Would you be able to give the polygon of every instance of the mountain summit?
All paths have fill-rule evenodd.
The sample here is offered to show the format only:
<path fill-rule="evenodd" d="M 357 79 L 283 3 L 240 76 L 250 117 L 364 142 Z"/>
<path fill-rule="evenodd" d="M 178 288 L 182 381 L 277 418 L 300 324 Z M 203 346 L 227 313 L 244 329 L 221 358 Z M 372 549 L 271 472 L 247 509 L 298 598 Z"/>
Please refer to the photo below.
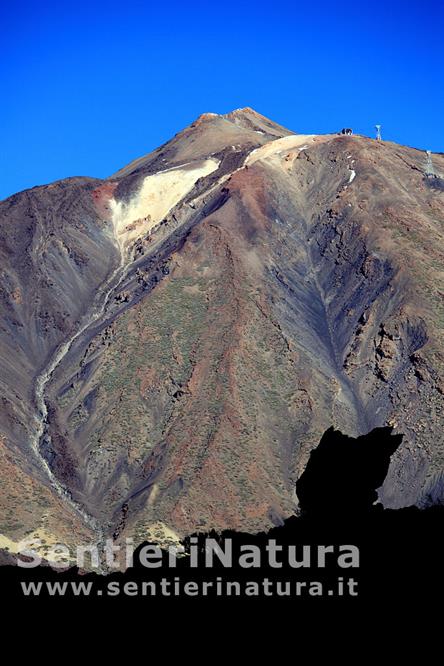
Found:
<path fill-rule="evenodd" d="M 128 165 L 108 179 L 72 178 L 22 192 L 0 203 L 0 362 L 0 473 L 2 482 L 0 548 L 14 550 L 25 535 L 69 544 L 111 537 L 166 542 L 198 530 L 233 528 L 248 531 L 264 529 L 297 511 L 295 484 L 305 468 L 311 452 L 331 425 L 354 438 L 386 425 L 403 436 L 378 495 L 384 506 L 426 505 L 444 500 L 443 462 L 444 208 L 442 179 L 424 176 L 424 152 L 360 136 L 295 134 L 248 108 L 222 115 L 204 114 L 160 148 Z M 444 156 L 433 156 L 437 172 L 444 173 Z"/>

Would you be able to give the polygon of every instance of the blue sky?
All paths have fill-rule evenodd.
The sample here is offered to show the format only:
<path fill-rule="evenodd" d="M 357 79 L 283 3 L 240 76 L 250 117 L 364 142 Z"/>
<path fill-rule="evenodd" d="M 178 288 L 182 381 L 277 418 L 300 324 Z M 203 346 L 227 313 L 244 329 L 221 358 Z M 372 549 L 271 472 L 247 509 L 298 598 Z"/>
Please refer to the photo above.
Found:
<path fill-rule="evenodd" d="M 0 199 L 28 187 L 73 175 L 108 176 L 123 165 L 158 146 L 205 111 L 221 113 L 247 105 L 298 132 L 325 133 L 349 125 L 359 132 L 373 136 L 375 122 L 383 124 L 383 138 L 425 149 L 444 151 L 443 113 L 444 99 L 444 67 L 442 62 L 443 4 L 435 0 L 375 3 L 349 2 L 210 1 L 176 2 L 97 1 L 69 3 L 26 2 L 1 3 L 0 80 L 2 95 L 0 106 Z"/>

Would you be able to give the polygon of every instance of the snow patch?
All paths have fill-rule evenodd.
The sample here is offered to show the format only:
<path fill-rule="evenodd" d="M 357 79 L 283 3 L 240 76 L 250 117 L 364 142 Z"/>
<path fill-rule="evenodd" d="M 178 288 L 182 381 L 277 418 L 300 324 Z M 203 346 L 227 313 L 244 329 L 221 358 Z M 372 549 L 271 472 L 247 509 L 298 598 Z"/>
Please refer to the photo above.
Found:
<path fill-rule="evenodd" d="M 349 181 L 347 182 L 351 183 L 354 179 L 356 175 L 356 172 L 353 170 L 349 170 L 351 171 L 350 174 Z"/>

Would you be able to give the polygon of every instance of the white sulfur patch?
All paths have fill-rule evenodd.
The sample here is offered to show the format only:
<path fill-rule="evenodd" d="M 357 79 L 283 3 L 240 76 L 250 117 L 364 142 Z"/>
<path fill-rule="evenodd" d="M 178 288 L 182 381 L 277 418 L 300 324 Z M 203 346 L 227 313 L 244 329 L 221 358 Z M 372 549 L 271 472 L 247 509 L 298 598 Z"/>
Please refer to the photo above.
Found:
<path fill-rule="evenodd" d="M 122 251 L 131 242 L 145 234 L 163 219 L 173 207 L 191 191 L 198 179 L 211 173 L 217 169 L 220 162 L 214 159 L 208 159 L 197 163 L 176 167 L 159 172 L 146 177 L 138 193 L 127 203 L 111 199 L 110 204 L 115 237 Z"/>
<path fill-rule="evenodd" d="M 308 144 L 314 140 L 317 135 L 290 135 L 271 141 L 252 151 L 247 157 L 245 161 L 245 166 L 250 166 L 259 160 L 266 159 L 289 150 L 298 148 L 301 150 L 308 147 Z"/>

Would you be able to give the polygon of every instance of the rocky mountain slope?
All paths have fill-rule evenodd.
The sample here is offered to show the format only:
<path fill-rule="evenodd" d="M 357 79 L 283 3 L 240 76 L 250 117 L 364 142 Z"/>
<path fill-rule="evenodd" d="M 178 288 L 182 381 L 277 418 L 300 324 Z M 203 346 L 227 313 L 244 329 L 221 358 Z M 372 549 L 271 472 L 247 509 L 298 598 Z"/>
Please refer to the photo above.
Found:
<path fill-rule="evenodd" d="M 14 550 L 25 534 L 42 538 L 44 548 L 57 540 L 69 544 L 105 538 L 167 541 L 197 530 L 232 528 L 253 531 L 275 524 L 298 510 L 294 487 L 312 451 L 330 425 L 354 437 L 386 424 L 404 435 L 379 494 L 385 506 L 427 505 L 444 499 L 443 386 L 444 283 L 443 279 L 444 181 L 424 176 L 424 152 L 360 136 L 296 135 L 248 108 L 225 115 L 205 114 L 169 142 L 105 180 L 75 177 L 19 193 L 0 203 L 0 477 L 0 548 Z M 444 174 L 444 156 L 434 155 L 436 170 Z"/>

